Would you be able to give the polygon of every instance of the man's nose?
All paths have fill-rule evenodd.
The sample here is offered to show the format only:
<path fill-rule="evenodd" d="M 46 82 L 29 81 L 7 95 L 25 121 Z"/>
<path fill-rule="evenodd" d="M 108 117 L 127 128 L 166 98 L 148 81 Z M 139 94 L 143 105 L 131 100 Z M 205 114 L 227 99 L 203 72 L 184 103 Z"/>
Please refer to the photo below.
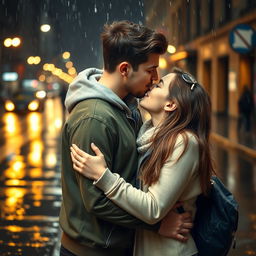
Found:
<path fill-rule="evenodd" d="M 153 82 L 157 82 L 158 80 L 158 73 L 156 69 L 152 74 L 152 79 L 151 77 L 152 81 Z"/>

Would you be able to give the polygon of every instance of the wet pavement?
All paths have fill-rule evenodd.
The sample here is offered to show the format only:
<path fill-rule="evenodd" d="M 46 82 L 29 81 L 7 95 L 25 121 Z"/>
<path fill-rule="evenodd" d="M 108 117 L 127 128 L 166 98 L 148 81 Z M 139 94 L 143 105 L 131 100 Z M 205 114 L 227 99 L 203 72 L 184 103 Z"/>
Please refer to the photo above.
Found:
<path fill-rule="evenodd" d="M 238 122 L 238 118 L 233 117 L 229 117 L 225 115 L 220 115 L 214 114 L 212 117 L 212 137 L 215 142 L 219 142 L 225 147 L 233 148 L 252 157 L 256 158 L 256 116 L 252 118 L 250 131 L 246 131 L 243 127 L 239 128 Z"/>
<path fill-rule="evenodd" d="M 0 255 L 24 255 L 28 256 L 37 255 L 53 255 L 59 240 L 60 231 L 59 230 L 58 217 L 61 200 L 60 173 L 59 158 L 59 136 L 61 127 L 60 110 L 54 106 L 59 105 L 57 99 L 45 102 L 49 110 L 44 113 L 32 113 L 20 116 L 12 113 L 3 114 L 3 126 L 1 132 L 1 154 L 0 179 Z"/>
<path fill-rule="evenodd" d="M 11 113 L 1 115 L 0 130 L 0 218 L 0 256 L 11 255 L 33 256 L 31 255 L 46 256 L 58 255 L 60 233 L 58 221 L 58 216 L 61 202 L 59 138 L 62 121 L 62 111 L 59 99 L 48 99 L 45 113 L 32 113 L 21 116 Z M 237 235 L 237 248 L 230 251 L 229 256 L 256 255 L 256 164 L 255 129 L 248 133 L 236 130 L 236 119 L 219 116 L 214 116 L 212 140 L 214 157 L 217 170 L 223 181 L 234 194 L 239 203 L 240 220 Z"/>
<path fill-rule="evenodd" d="M 236 235 L 236 250 L 231 249 L 228 256 L 233 256 L 256 255 L 256 121 L 253 120 L 251 130 L 248 132 L 243 129 L 238 130 L 238 119 L 220 115 L 213 115 L 212 135 L 211 136 L 213 147 L 213 155 L 217 172 L 222 180 L 234 195 L 239 204 L 239 218 L 238 229 Z"/>
<path fill-rule="evenodd" d="M 239 204 L 239 218 L 238 229 L 236 235 L 236 250 L 231 249 L 228 256 L 233 256 L 256 255 L 256 185 L 256 160 L 249 157 L 245 154 L 240 154 L 235 150 L 227 150 L 215 144 L 213 148 L 216 169 L 220 177 L 234 195 Z"/>

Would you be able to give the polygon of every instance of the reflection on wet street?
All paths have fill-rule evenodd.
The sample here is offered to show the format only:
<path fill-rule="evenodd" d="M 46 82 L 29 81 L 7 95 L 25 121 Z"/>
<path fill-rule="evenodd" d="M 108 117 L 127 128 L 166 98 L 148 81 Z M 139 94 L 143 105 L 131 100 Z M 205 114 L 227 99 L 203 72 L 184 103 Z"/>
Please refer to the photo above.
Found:
<path fill-rule="evenodd" d="M 231 249 L 228 255 L 233 256 L 256 255 L 256 185 L 256 159 L 249 157 L 245 154 L 238 153 L 236 150 L 227 149 L 215 144 L 213 148 L 214 150 L 214 157 L 216 164 L 217 170 L 222 180 L 234 195 L 239 204 L 239 219 L 238 230 L 236 236 L 236 250 Z"/>
<path fill-rule="evenodd" d="M 13 255 L 30 256 L 34 255 L 43 256 L 55 255 L 58 251 L 60 231 L 58 221 L 59 210 L 61 201 L 59 145 L 59 137 L 62 124 L 62 112 L 60 99 L 47 99 L 44 113 L 32 113 L 20 116 L 13 113 L 5 113 L 2 117 L 0 140 L 1 153 L 0 158 L 0 247 L 0 256 Z M 234 194 L 240 205 L 240 217 L 237 235 L 237 248 L 230 251 L 229 256 L 256 255 L 256 160 L 252 157 L 222 145 L 213 142 L 213 150 L 217 169 L 223 181 Z"/>
<path fill-rule="evenodd" d="M 59 156 L 59 136 L 62 123 L 62 110 L 58 99 L 48 99 L 46 102 L 46 109 L 44 113 L 31 113 L 22 116 L 12 113 L 4 113 L 2 122 L 3 122 L 1 137 L 1 154 L 0 177 L 0 184 L 1 188 L 0 193 L 0 255 L 51 255 L 59 236 L 58 219 L 59 210 L 61 199 Z"/>

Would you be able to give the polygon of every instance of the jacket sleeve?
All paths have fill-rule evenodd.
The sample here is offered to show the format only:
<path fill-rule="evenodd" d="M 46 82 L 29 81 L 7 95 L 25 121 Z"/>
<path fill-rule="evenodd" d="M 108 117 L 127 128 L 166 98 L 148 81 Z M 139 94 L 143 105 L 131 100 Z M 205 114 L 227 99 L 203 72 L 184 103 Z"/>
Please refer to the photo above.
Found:
<path fill-rule="evenodd" d="M 94 183 L 95 185 L 104 191 L 107 197 L 113 201 L 116 204 L 126 211 L 149 224 L 154 224 L 163 218 L 179 199 L 189 183 L 194 172 L 197 168 L 199 155 L 198 150 L 198 145 L 196 141 L 189 139 L 187 150 L 178 161 L 176 161 L 184 149 L 184 143 L 181 142 L 176 145 L 172 155 L 162 168 L 159 180 L 154 184 L 149 187 L 147 192 L 144 192 L 135 188 L 130 184 L 125 182 L 125 180 L 115 173 L 113 173 L 107 169 L 100 179 Z"/>
<path fill-rule="evenodd" d="M 80 188 L 81 196 L 85 207 L 87 211 L 104 220 L 114 223 L 118 225 L 125 226 L 131 228 L 136 228 L 140 227 L 145 228 L 151 230 L 157 230 L 161 224 L 149 225 L 126 212 L 105 196 L 103 192 L 99 189 L 93 185 L 93 181 L 84 177 L 84 176 L 77 172 L 76 171 L 76 176 L 78 184 Z M 116 138 L 114 129 L 111 129 L 105 124 L 101 121 L 94 118 L 89 118 L 84 120 L 75 126 L 70 133 L 71 140 L 69 144 L 75 143 L 82 149 L 90 154 L 94 154 L 91 149 L 90 145 L 92 141 L 100 148 L 105 157 L 107 163 L 109 167 L 112 167 L 111 163 L 114 161 L 114 147 L 116 142 Z"/>

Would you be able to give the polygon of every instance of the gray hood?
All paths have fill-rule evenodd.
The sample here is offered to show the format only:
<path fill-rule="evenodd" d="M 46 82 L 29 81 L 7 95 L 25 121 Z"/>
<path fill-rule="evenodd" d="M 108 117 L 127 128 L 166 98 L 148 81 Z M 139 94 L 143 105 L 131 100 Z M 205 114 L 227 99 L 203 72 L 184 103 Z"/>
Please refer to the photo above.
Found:
<path fill-rule="evenodd" d="M 110 89 L 99 83 L 98 81 L 100 77 L 103 73 L 103 71 L 95 68 L 89 68 L 79 73 L 79 74 L 69 86 L 66 97 L 65 101 L 65 105 L 69 113 L 77 103 L 83 100 L 88 99 L 101 99 L 108 102 L 118 108 L 126 112 L 127 116 L 131 116 L 131 111 L 137 108 L 138 103 L 137 99 L 131 96 L 127 96 L 124 101 L 120 98 Z"/>

